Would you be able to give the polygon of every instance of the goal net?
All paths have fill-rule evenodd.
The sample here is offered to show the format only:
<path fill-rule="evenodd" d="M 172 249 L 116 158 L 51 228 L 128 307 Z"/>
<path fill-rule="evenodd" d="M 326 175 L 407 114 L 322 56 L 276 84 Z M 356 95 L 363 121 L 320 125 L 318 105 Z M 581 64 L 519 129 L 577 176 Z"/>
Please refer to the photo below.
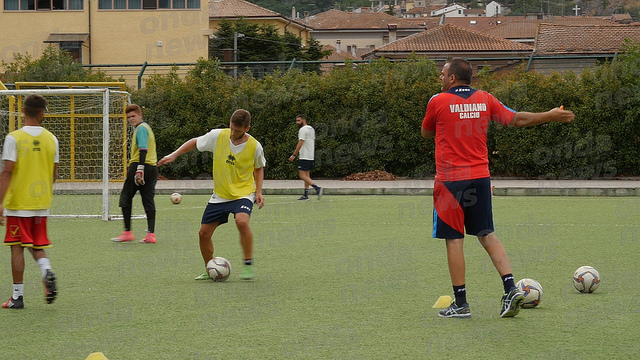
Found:
<path fill-rule="evenodd" d="M 36 93 L 45 97 L 47 104 L 43 126 L 50 131 L 59 139 L 59 150 L 58 177 L 54 186 L 54 194 L 71 194 L 79 196 L 54 197 L 50 216 L 81 217 L 100 217 L 105 221 L 119 214 L 116 197 L 119 192 L 126 173 L 128 137 L 131 130 L 126 121 L 125 108 L 129 101 L 129 94 L 125 91 L 123 82 L 120 90 L 107 87 L 75 88 L 53 89 L 33 86 L 22 85 L 23 89 L 9 90 L 0 90 L 0 143 L 4 143 L 5 136 L 10 132 L 19 129 L 23 124 L 24 119 L 22 109 L 24 98 L 30 94 Z M 110 182 L 116 182 L 110 186 Z"/>

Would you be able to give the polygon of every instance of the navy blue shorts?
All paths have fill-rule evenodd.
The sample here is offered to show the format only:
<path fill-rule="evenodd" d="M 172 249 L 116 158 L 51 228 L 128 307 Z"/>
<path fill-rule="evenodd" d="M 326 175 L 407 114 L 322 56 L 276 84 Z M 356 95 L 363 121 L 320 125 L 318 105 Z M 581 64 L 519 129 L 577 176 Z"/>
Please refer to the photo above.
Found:
<path fill-rule="evenodd" d="M 302 171 L 308 171 L 312 170 L 314 164 L 314 160 L 310 160 L 300 159 L 298 161 L 298 169 Z"/>
<path fill-rule="evenodd" d="M 468 235 L 484 236 L 494 232 L 494 227 L 492 213 L 491 192 L 490 177 L 477 179 L 446 182 L 434 181 L 434 190 L 433 231 L 433 238 L 448 239 L 456 239 L 463 238 L 465 230 Z"/>
<path fill-rule="evenodd" d="M 201 222 L 202 224 L 219 223 L 219 226 L 228 222 L 229 214 L 233 213 L 234 217 L 238 213 L 246 213 L 251 215 L 253 204 L 251 200 L 245 198 L 228 202 L 220 203 L 208 203 L 203 214 Z"/>

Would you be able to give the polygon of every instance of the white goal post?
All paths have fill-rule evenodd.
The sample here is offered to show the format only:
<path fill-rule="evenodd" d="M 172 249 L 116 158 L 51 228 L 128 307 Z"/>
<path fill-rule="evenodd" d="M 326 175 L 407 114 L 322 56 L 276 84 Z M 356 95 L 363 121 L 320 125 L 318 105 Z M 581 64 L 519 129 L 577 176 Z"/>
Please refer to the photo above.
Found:
<path fill-rule="evenodd" d="M 22 109 L 24 98 L 31 94 L 39 94 L 45 97 L 47 104 L 43 126 L 55 135 L 59 142 L 59 151 L 58 178 L 54 187 L 54 193 L 70 193 L 84 196 L 58 205 L 55 199 L 51 211 L 51 216 L 79 217 L 99 217 L 106 221 L 113 217 L 110 212 L 110 182 L 123 182 L 126 172 L 128 139 L 131 130 L 126 121 L 125 109 L 130 100 L 129 92 L 105 87 L 88 87 L 86 88 L 35 88 L 11 90 L 0 90 L 0 141 L 2 145 L 7 134 L 21 127 L 24 119 Z M 97 194 L 101 194 L 101 204 L 94 200 Z M 115 184 L 120 188 L 122 184 Z"/>

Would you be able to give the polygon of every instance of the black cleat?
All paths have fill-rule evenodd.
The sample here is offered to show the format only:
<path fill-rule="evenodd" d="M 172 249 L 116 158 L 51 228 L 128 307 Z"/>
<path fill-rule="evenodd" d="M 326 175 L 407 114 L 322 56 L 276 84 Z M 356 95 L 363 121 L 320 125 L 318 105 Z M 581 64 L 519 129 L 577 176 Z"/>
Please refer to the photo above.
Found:
<path fill-rule="evenodd" d="M 2 304 L 2 308 L 7 308 L 20 309 L 24 308 L 24 304 L 23 297 L 22 295 L 17 298 L 18 299 L 13 299 L 13 297 L 9 297 L 11 298 L 6 302 Z"/>
<path fill-rule="evenodd" d="M 514 287 L 510 290 L 508 294 L 503 295 L 502 300 L 502 306 L 500 314 L 500 317 L 512 317 L 516 316 L 519 310 L 524 299 L 524 294 Z"/>
<path fill-rule="evenodd" d="M 45 297 L 47 304 L 51 304 L 55 299 L 57 294 L 56 277 L 52 270 L 49 269 L 43 279 L 43 283 L 45 288 Z"/>
<path fill-rule="evenodd" d="M 439 316 L 445 318 L 467 318 L 471 317 L 470 308 L 467 302 L 461 306 L 457 306 L 456 302 L 452 302 L 450 306 L 444 309 L 439 311 Z"/>

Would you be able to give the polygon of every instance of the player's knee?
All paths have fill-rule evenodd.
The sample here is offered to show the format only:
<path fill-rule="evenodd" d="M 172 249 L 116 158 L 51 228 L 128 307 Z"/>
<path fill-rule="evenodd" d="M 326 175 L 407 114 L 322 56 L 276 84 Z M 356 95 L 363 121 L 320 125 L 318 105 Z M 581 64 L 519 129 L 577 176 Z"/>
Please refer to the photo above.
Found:
<path fill-rule="evenodd" d="M 206 240 L 210 240 L 213 234 L 213 231 L 209 229 L 205 228 L 200 228 L 199 233 L 198 233 L 200 241 Z"/>
<path fill-rule="evenodd" d="M 239 229 L 246 228 L 250 227 L 249 226 L 249 219 L 250 219 L 248 215 L 244 214 L 244 216 L 241 215 L 243 214 L 238 214 L 235 219 L 236 224 Z"/>

